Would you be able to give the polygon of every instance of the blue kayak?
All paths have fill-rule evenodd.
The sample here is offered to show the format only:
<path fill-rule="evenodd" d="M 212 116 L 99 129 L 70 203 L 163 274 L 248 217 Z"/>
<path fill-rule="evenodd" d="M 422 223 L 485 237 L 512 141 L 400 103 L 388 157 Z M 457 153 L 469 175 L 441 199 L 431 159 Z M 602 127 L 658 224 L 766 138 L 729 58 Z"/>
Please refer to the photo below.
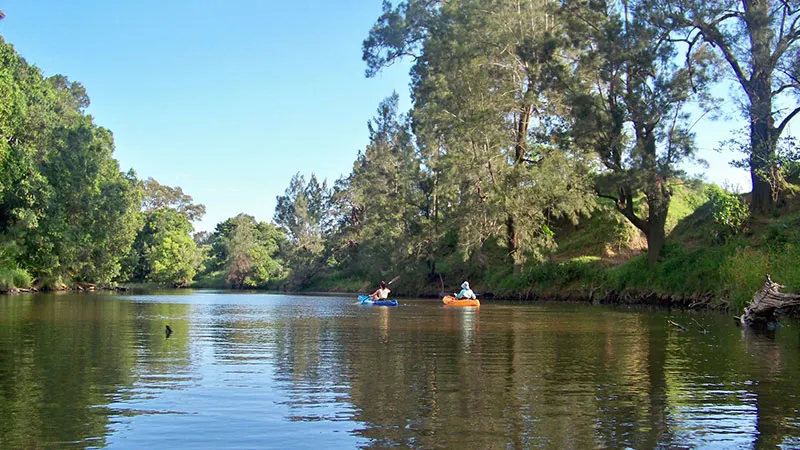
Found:
<path fill-rule="evenodd" d="M 381 306 L 398 306 L 397 300 L 371 300 L 370 295 L 358 295 L 358 300 L 362 305 Z"/>

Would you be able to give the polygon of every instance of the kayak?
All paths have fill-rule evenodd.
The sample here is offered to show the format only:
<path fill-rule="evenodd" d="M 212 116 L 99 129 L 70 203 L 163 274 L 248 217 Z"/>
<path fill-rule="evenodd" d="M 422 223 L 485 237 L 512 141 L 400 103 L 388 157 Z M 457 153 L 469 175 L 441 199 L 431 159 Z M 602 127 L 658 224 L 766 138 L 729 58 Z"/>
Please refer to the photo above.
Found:
<path fill-rule="evenodd" d="M 397 300 L 390 300 L 386 299 L 376 300 L 372 300 L 370 296 L 362 294 L 358 296 L 358 300 L 362 305 L 379 306 L 398 306 Z"/>
<path fill-rule="evenodd" d="M 480 307 L 480 301 L 477 299 L 457 299 L 456 297 L 447 295 L 443 299 L 443 303 L 447 306 L 465 306 Z"/>

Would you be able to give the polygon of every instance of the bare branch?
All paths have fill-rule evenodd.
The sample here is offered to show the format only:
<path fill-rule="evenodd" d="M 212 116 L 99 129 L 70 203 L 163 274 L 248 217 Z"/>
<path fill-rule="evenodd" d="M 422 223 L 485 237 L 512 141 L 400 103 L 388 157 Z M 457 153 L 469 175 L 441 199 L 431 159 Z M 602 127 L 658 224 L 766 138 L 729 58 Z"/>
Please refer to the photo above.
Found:
<path fill-rule="evenodd" d="M 800 40 L 800 29 L 798 29 L 798 24 L 800 21 L 800 13 L 794 19 L 786 34 L 783 34 L 783 23 L 781 26 L 781 32 L 779 35 L 779 40 L 776 45 L 775 49 L 770 59 L 771 64 L 776 64 L 777 62 L 795 41 Z"/>
<path fill-rule="evenodd" d="M 785 117 L 784 118 L 781 123 L 776 129 L 775 131 L 775 135 L 776 137 L 780 137 L 784 129 L 792 118 L 799 113 L 800 113 L 800 107 L 799 107 L 795 109 Z"/>
<path fill-rule="evenodd" d="M 732 68 L 739 82 L 747 90 L 750 81 L 741 66 L 734 53 L 732 48 L 725 42 L 724 36 L 719 30 L 717 26 L 721 23 L 732 18 L 740 18 L 741 14 L 737 12 L 730 12 L 721 16 L 713 22 L 708 24 L 700 21 L 694 21 L 690 23 L 693 27 L 697 28 L 707 42 L 718 47 L 723 54 L 723 56 Z"/>
<path fill-rule="evenodd" d="M 794 83 L 784 84 L 777 89 L 773 91 L 772 92 L 772 96 L 775 96 L 781 93 L 785 90 L 794 88 L 795 89 L 800 89 L 800 83 L 796 82 Z"/>

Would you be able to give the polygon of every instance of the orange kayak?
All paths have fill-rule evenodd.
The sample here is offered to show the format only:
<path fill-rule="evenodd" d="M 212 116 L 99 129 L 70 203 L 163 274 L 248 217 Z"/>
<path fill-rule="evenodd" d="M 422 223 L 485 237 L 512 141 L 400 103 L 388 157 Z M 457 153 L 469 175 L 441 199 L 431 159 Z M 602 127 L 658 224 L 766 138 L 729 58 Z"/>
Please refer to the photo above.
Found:
<path fill-rule="evenodd" d="M 480 307 L 480 301 L 477 299 L 458 299 L 452 296 L 445 296 L 443 299 L 443 303 L 447 306 L 467 306 Z"/>

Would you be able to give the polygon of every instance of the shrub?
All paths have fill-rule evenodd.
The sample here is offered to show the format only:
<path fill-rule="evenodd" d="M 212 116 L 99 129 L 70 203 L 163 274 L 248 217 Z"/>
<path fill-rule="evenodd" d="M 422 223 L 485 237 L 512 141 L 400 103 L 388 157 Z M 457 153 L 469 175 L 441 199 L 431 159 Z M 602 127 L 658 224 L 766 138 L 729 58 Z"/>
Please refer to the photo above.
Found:
<path fill-rule="evenodd" d="M 0 290 L 6 291 L 12 288 L 28 288 L 32 285 L 33 279 L 25 270 L 16 268 L 0 268 Z"/>
<path fill-rule="evenodd" d="M 716 227 L 716 238 L 720 241 L 725 241 L 730 237 L 741 233 L 746 230 L 750 217 L 750 211 L 738 195 L 730 194 L 726 193 L 718 189 L 712 190 L 710 194 L 712 205 L 712 216 Z"/>

